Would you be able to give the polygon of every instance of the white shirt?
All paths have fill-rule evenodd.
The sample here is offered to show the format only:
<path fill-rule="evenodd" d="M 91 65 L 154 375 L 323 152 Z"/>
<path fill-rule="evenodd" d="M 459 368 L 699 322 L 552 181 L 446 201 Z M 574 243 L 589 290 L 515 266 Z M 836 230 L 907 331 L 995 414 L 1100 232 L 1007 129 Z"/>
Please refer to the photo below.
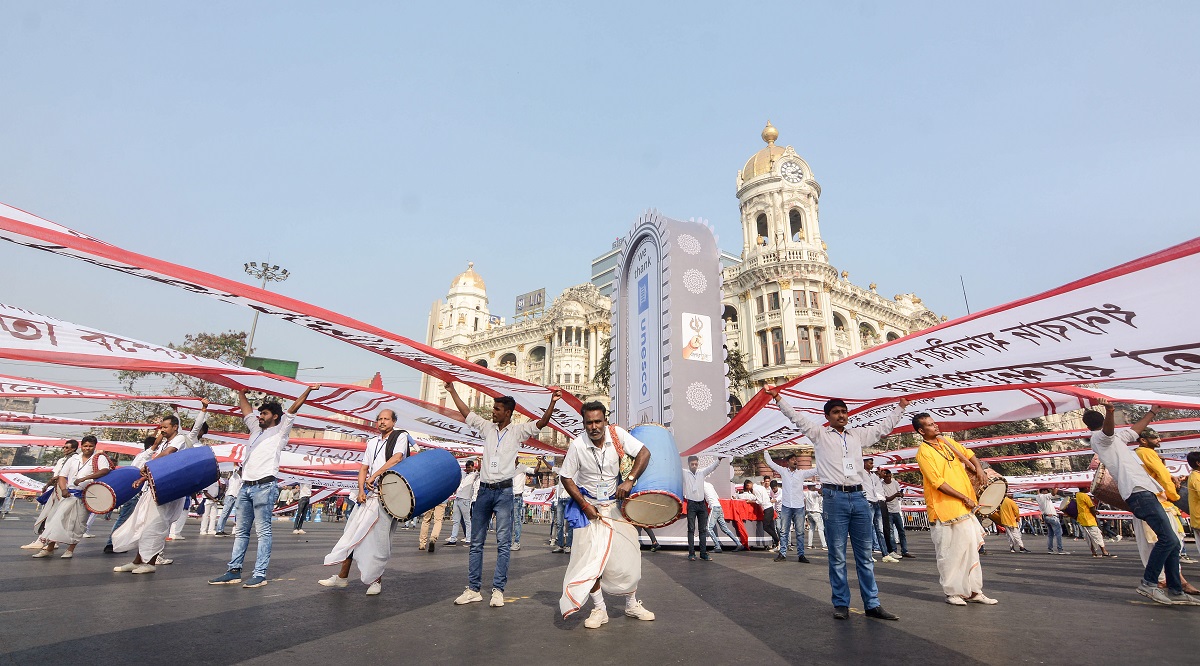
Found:
<path fill-rule="evenodd" d="M 194 442 L 190 437 L 184 434 L 177 434 L 177 435 L 160 446 L 161 451 L 167 448 L 171 448 L 178 452 L 192 447 Z"/>
<path fill-rule="evenodd" d="M 469 473 L 463 473 L 460 483 L 455 493 L 456 499 L 467 499 L 473 502 L 477 494 L 479 473 L 476 470 Z"/>
<path fill-rule="evenodd" d="M 1141 490 L 1157 494 L 1163 491 L 1162 487 L 1146 472 L 1141 461 L 1127 445 L 1138 440 L 1139 435 L 1131 429 L 1125 428 L 1114 432 L 1111 437 L 1098 430 L 1091 435 L 1090 445 L 1109 472 L 1116 479 L 1121 497 L 1126 500 L 1133 492 Z"/>
<path fill-rule="evenodd" d="M 139 468 L 139 469 L 144 468 L 145 464 L 151 459 L 156 452 L 157 449 L 152 447 L 144 450 L 136 455 L 131 462 L 131 466 Z"/>
<path fill-rule="evenodd" d="M 750 492 L 741 491 L 734 495 L 735 498 L 750 501 L 759 505 L 764 511 L 768 509 L 773 509 L 773 505 L 770 498 L 769 494 L 764 487 L 758 484 L 753 484 Z"/>
<path fill-rule="evenodd" d="M 1053 496 L 1048 493 L 1038 493 L 1036 497 L 1039 508 L 1044 518 L 1047 517 L 1055 517 L 1059 515 L 1059 512 L 1053 501 Z"/>
<path fill-rule="evenodd" d="M 866 475 L 862 465 L 862 449 L 875 444 L 894 430 L 903 417 L 903 411 L 899 406 L 879 423 L 868 427 L 847 427 L 842 434 L 830 427 L 820 425 L 798 413 L 784 401 L 778 401 L 778 405 L 782 414 L 792 420 L 814 444 L 814 453 L 817 471 L 824 484 L 847 486 L 864 485 Z"/>
<path fill-rule="evenodd" d="M 216 498 L 219 493 L 220 487 L 220 481 L 218 480 L 203 490 L 207 497 Z"/>
<path fill-rule="evenodd" d="M 777 513 L 780 513 L 782 508 L 782 486 L 778 489 L 773 488 L 769 490 L 769 495 L 773 507 Z"/>
<path fill-rule="evenodd" d="M 74 486 L 76 477 L 79 476 L 79 471 L 82 464 L 81 453 L 75 453 L 64 460 L 57 476 L 66 477 L 66 484 L 69 488 Z"/>
<path fill-rule="evenodd" d="M 705 499 L 710 508 L 716 509 L 721 507 L 720 502 L 720 498 L 716 491 L 714 486 L 705 480 L 704 485 L 704 491 Z"/>
<path fill-rule="evenodd" d="M 597 501 L 611 500 L 615 495 L 619 471 L 619 461 L 617 452 L 611 440 L 610 428 L 606 427 L 604 431 L 604 444 L 599 448 L 594 446 L 585 433 L 574 438 L 569 445 L 559 474 L 563 478 L 573 480 L 580 488 L 586 490 Z M 645 446 L 621 427 L 615 427 L 620 442 L 626 455 L 637 456 Z"/>
<path fill-rule="evenodd" d="M 471 411 L 466 418 L 466 423 L 478 430 L 484 440 L 480 479 L 482 483 L 499 483 L 512 479 L 517 475 L 516 460 L 520 444 L 529 438 L 536 437 L 540 430 L 534 421 L 528 421 L 518 424 L 512 422 L 501 431 L 495 423 L 484 419 Z"/>
<path fill-rule="evenodd" d="M 226 496 L 227 498 L 231 497 L 236 498 L 242 485 L 242 481 L 240 476 L 236 470 L 235 470 L 227 480 L 227 485 Z"/>
<path fill-rule="evenodd" d="M 816 489 L 805 490 L 805 508 L 808 513 L 823 513 L 823 499 L 820 493 Z"/>
<path fill-rule="evenodd" d="M 387 451 L 387 438 L 379 435 L 369 439 L 366 448 L 363 463 L 368 466 L 368 475 L 373 474 L 385 465 L 388 460 Z M 402 453 L 406 456 L 414 452 L 411 437 L 407 432 L 400 431 L 404 439 L 398 436 L 396 442 L 393 453 Z"/>
<path fill-rule="evenodd" d="M 882 481 L 874 470 L 869 471 L 863 470 L 862 476 L 864 479 L 863 485 L 868 501 L 873 502 L 882 501 L 885 496 Z"/>
<path fill-rule="evenodd" d="M 277 475 L 282 448 L 288 441 L 295 415 L 285 410 L 279 423 L 264 430 L 259 426 L 257 414 L 253 413 L 243 418 L 250 432 L 250 442 L 245 462 L 242 468 L 242 481 L 258 481 L 267 477 Z"/>
<path fill-rule="evenodd" d="M 787 467 L 775 463 L 771 457 L 768 450 L 764 450 L 764 458 L 769 467 L 780 474 L 782 506 L 790 508 L 805 508 L 805 504 L 803 484 L 804 480 L 817 474 L 815 469 L 804 470 L 798 469 L 793 471 Z"/>
<path fill-rule="evenodd" d="M 521 464 L 517 464 L 515 468 L 517 473 L 513 478 L 513 489 L 514 495 L 523 495 L 526 488 L 527 476 L 534 473 L 534 469 L 528 466 Z"/>
<path fill-rule="evenodd" d="M 105 469 L 111 469 L 111 463 L 107 456 L 95 452 L 91 458 L 84 462 L 80 453 L 79 455 L 80 463 L 75 475 L 76 478 L 83 476 L 88 476 Z M 94 480 L 90 480 L 75 484 L 75 487 L 82 490 L 96 481 Z"/>
<path fill-rule="evenodd" d="M 705 501 L 705 493 L 706 477 L 713 472 L 720 463 L 720 458 L 708 466 L 703 468 L 699 468 L 694 474 L 689 467 L 683 467 L 683 479 L 684 499 L 694 501 Z"/>
<path fill-rule="evenodd" d="M 882 491 L 883 498 L 886 498 L 901 491 L 900 485 L 893 475 L 891 483 L 881 482 L 880 486 Z M 898 496 L 894 499 L 887 501 L 887 511 L 890 513 L 901 513 L 901 504 L 900 497 Z"/>
<path fill-rule="evenodd" d="M 301 483 L 300 486 L 300 498 L 311 498 L 312 492 L 312 488 L 311 484 L 307 483 Z"/>

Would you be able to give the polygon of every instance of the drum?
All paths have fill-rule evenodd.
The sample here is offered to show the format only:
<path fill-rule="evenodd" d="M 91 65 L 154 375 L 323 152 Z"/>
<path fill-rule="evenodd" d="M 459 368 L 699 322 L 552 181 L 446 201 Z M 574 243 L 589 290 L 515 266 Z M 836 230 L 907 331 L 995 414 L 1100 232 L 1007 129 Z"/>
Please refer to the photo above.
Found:
<path fill-rule="evenodd" d="M 379 486 L 380 503 L 388 514 L 398 520 L 408 520 L 444 503 L 456 491 L 463 474 L 454 455 L 443 449 L 428 448 L 404 459 L 380 475 Z"/>
<path fill-rule="evenodd" d="M 1007 481 L 1002 477 L 990 477 L 987 482 L 978 492 L 978 496 L 976 512 L 981 517 L 990 515 L 996 512 L 1007 493 L 1008 487 Z"/>
<path fill-rule="evenodd" d="M 658 424 L 640 424 L 630 430 L 630 434 L 644 444 L 650 452 L 650 461 L 635 484 L 628 498 L 621 506 L 621 511 L 625 518 L 636 525 L 649 528 L 660 528 L 675 522 L 683 512 L 683 480 L 680 456 L 672 435 L 668 429 Z"/>
<path fill-rule="evenodd" d="M 154 499 L 158 505 L 163 505 L 198 492 L 219 480 L 219 470 L 215 455 L 212 449 L 206 446 L 194 446 L 147 462 L 145 467 Z"/>
<path fill-rule="evenodd" d="M 105 514 L 117 509 L 140 492 L 141 487 L 134 488 L 132 484 L 141 477 L 141 471 L 139 467 L 127 466 L 113 469 L 107 474 L 87 486 L 82 493 L 82 500 L 86 509 L 90 512 L 96 514 Z"/>
<path fill-rule="evenodd" d="M 1129 511 L 1128 507 L 1120 493 L 1116 480 L 1107 470 L 1103 464 L 1098 462 L 1099 458 L 1095 457 L 1090 467 L 1095 470 L 1093 480 L 1089 492 L 1098 503 L 1102 502 L 1122 511 Z"/>
<path fill-rule="evenodd" d="M 1066 514 L 1073 519 L 1078 519 L 1078 506 L 1075 498 L 1073 496 L 1061 509 L 1062 513 Z"/>
<path fill-rule="evenodd" d="M 994 521 L 989 517 L 980 517 L 980 523 L 983 529 L 986 531 L 993 529 L 995 525 Z"/>

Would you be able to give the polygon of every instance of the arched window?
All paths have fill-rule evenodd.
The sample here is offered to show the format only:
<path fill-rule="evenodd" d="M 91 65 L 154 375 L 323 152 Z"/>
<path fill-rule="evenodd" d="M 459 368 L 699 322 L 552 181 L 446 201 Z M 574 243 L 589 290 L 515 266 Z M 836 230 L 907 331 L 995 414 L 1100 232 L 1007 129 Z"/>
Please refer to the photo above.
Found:
<path fill-rule="evenodd" d="M 487 361 L 484 359 L 479 359 L 475 361 L 475 363 L 485 368 L 489 367 Z"/>
<path fill-rule="evenodd" d="M 789 213 L 790 236 L 792 241 L 800 241 L 804 240 L 803 221 L 802 215 L 798 209 L 791 209 Z"/>
<path fill-rule="evenodd" d="M 892 341 L 899 339 L 900 336 L 894 332 L 888 332 L 886 336 L 887 341 L 891 342 Z"/>
<path fill-rule="evenodd" d="M 836 311 L 833 315 L 833 320 L 835 331 L 840 329 L 843 330 L 845 329 L 845 325 L 844 321 L 840 315 Z"/>
<path fill-rule="evenodd" d="M 878 335 L 872 326 L 864 322 L 860 324 L 859 330 L 862 347 L 864 350 L 879 344 L 879 340 Z"/>
<path fill-rule="evenodd" d="M 729 405 L 729 411 L 728 416 L 731 418 L 741 410 L 743 406 L 741 401 L 735 395 L 729 395 L 728 401 Z"/>
<path fill-rule="evenodd" d="M 738 315 L 735 307 L 729 304 L 725 305 L 723 310 L 722 319 L 736 323 L 738 320 Z"/>
<path fill-rule="evenodd" d="M 767 218 L 765 214 L 759 214 L 756 220 L 757 235 L 761 238 L 760 243 L 765 244 L 768 237 L 769 236 Z"/>

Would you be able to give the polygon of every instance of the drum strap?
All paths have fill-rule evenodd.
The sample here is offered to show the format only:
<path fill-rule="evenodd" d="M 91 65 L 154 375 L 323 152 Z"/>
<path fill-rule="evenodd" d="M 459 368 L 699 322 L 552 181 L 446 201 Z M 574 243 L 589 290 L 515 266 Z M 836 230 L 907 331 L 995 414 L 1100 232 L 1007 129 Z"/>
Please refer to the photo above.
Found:
<path fill-rule="evenodd" d="M 408 432 L 404 430 L 394 430 L 388 437 L 385 449 L 385 459 L 389 459 L 394 455 L 396 443 L 401 433 L 405 434 L 406 442 L 404 457 L 407 458 L 411 453 L 411 444 L 408 438 Z"/>
<path fill-rule="evenodd" d="M 615 425 L 609 424 L 609 429 L 610 437 L 617 455 L 619 464 L 619 469 L 618 476 L 621 481 L 628 477 L 632 470 L 633 464 L 633 458 L 626 455 L 617 432 Z"/>

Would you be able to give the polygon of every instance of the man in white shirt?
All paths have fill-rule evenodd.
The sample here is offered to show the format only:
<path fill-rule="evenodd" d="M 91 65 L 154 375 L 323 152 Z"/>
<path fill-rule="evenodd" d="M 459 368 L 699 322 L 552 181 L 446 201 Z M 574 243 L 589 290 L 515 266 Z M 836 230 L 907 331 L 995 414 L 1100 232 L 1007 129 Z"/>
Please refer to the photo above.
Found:
<path fill-rule="evenodd" d="M 893 431 L 902 419 L 909 400 L 900 397 L 898 408 L 873 426 L 848 428 L 849 412 L 844 400 L 830 399 L 823 408 L 829 425 L 821 425 L 798 413 L 779 397 L 779 390 L 771 385 L 764 389 L 774 398 L 782 414 L 792 420 L 814 444 L 816 468 L 821 479 L 825 528 L 829 542 L 829 571 L 835 619 L 844 620 L 849 618 L 850 593 L 846 571 L 845 547 L 848 538 L 853 548 L 860 593 L 868 617 L 887 620 L 899 620 L 897 616 L 882 609 L 873 572 L 871 508 L 863 490 L 864 478 L 870 474 L 864 470 L 862 448 L 873 445 Z"/>
<path fill-rule="evenodd" d="M 241 486 L 241 478 L 237 468 L 230 473 L 226 480 L 226 488 L 224 496 L 222 500 L 222 506 L 220 516 L 218 520 L 215 536 L 222 537 L 229 536 L 225 529 L 229 517 L 235 509 Z"/>
<path fill-rule="evenodd" d="M 352 563 L 357 561 L 362 582 L 368 585 L 367 596 L 373 596 L 381 593 L 381 579 L 390 556 L 392 537 L 398 524 L 381 504 L 378 494 L 378 480 L 381 475 L 403 460 L 411 450 L 411 442 L 406 431 L 394 429 L 396 418 L 393 410 L 385 409 L 378 414 L 375 424 L 380 434 L 368 440 L 363 460 L 358 473 L 357 502 L 361 505 L 346 522 L 343 535 L 323 561 L 326 566 L 341 564 L 339 573 L 318 582 L 324 587 L 343 588 L 348 587 L 348 578 Z"/>
<path fill-rule="evenodd" d="M 635 527 L 620 515 L 619 502 L 626 500 L 650 459 L 650 452 L 641 442 L 619 427 L 608 424 L 604 404 L 597 402 L 587 402 L 581 408 L 585 433 L 571 440 L 560 473 L 563 485 L 573 504 L 569 509 L 578 508 L 587 524 L 574 528 L 575 546 L 566 570 L 560 608 L 564 618 L 578 611 L 590 596 L 594 608 L 584 623 L 585 628 L 599 628 L 609 621 L 603 593 L 626 596 L 625 616 L 641 620 L 654 620 L 654 614 L 644 608 L 635 595 L 641 576 L 640 547 Z M 621 477 L 621 460 L 626 455 L 634 459 L 627 477 Z"/>
<path fill-rule="evenodd" d="M 1048 488 L 1039 488 L 1037 496 L 1037 502 L 1047 529 L 1047 554 L 1055 554 L 1055 543 L 1057 539 L 1057 553 L 1061 555 L 1069 555 L 1063 549 L 1062 541 L 1063 531 L 1058 509 L 1054 497 L 1056 491 Z"/>
<path fill-rule="evenodd" d="M 33 525 L 36 537 L 31 543 L 21 546 L 20 549 L 42 550 L 46 544 L 41 535 L 45 528 L 45 524 L 59 500 L 59 492 L 48 492 L 46 501 L 40 509 Z M 61 449 L 63 455 L 59 459 L 54 465 L 51 477 L 43 487 L 42 492 L 46 492 L 55 487 L 61 474 L 61 470 L 66 461 L 77 454 L 79 443 L 76 439 L 67 439 Z"/>
<path fill-rule="evenodd" d="M 1092 431 L 1090 445 L 1104 466 L 1117 482 L 1119 492 L 1136 519 L 1146 522 L 1156 535 L 1158 539 L 1149 555 L 1142 579 L 1136 591 L 1141 595 L 1161 604 L 1184 605 L 1200 605 L 1200 599 L 1184 592 L 1179 561 L 1180 542 L 1168 516 L 1156 495 L 1164 490 L 1145 470 L 1141 461 L 1128 447 L 1155 417 L 1160 409 L 1157 405 L 1151 407 L 1147 414 L 1127 429 L 1116 431 L 1113 406 L 1104 398 L 1098 403 L 1106 409 L 1104 415 L 1092 410 L 1085 410 L 1082 422 Z M 1158 588 L 1159 574 L 1165 574 L 1166 590 Z"/>
<path fill-rule="evenodd" d="M 886 505 L 887 519 L 885 526 L 886 535 L 895 543 L 897 538 L 900 549 L 898 553 L 893 549 L 891 553 L 892 558 L 914 558 L 907 549 L 907 543 L 901 503 L 902 489 L 899 483 L 893 476 L 891 470 L 881 470 L 882 478 L 881 488 Z M 895 537 L 891 532 L 895 528 Z"/>
<path fill-rule="evenodd" d="M 217 503 L 220 495 L 222 483 L 219 477 L 218 480 L 213 483 L 202 491 L 204 498 L 204 509 L 201 518 L 200 535 L 214 535 L 216 531 L 215 529 L 218 512 Z"/>
<path fill-rule="evenodd" d="M 53 512 L 46 522 L 46 529 L 42 536 L 46 546 L 32 557 L 39 558 L 50 557 L 59 542 L 69 544 L 61 559 L 72 559 L 75 548 L 85 532 L 88 513 L 78 493 L 82 493 L 93 480 L 105 476 L 111 469 L 111 462 L 106 456 L 96 453 L 97 437 L 88 435 L 81 439 L 80 452 L 70 457 L 63 465 L 56 490 L 60 498 Z"/>
<path fill-rule="evenodd" d="M 534 469 L 526 465 L 518 463 L 516 467 L 517 473 L 513 478 L 513 496 L 514 500 L 513 519 L 513 541 L 512 550 L 520 550 L 520 542 L 524 513 L 524 493 L 526 489 L 528 477 L 535 473 Z"/>
<path fill-rule="evenodd" d="M 190 448 L 207 430 L 207 402 L 202 400 L 203 408 L 189 434 L 180 433 L 180 421 L 178 415 L 172 414 L 163 417 L 151 453 L 141 465 L 143 476 L 133 484 L 142 488 L 138 503 L 128 521 L 111 534 L 115 552 L 124 552 L 136 546 L 136 554 L 133 561 L 114 568 L 114 571 L 144 574 L 154 573 L 158 564 L 167 565 L 173 561 L 163 556 L 166 541 L 172 526 L 184 512 L 185 498 L 180 498 L 159 506 L 145 481 L 149 478 L 145 469 L 146 462 Z"/>
<path fill-rule="evenodd" d="M 299 498 L 294 519 L 293 534 L 306 534 L 303 525 L 306 519 L 312 493 L 312 487 L 310 483 L 304 482 L 299 484 Z"/>
<path fill-rule="evenodd" d="M 807 526 L 806 533 L 806 546 L 810 548 L 814 547 L 813 535 L 814 531 L 819 535 L 819 547 L 823 550 L 827 550 L 824 528 L 822 497 L 819 485 L 806 484 L 805 497 L 806 519 Z"/>
<path fill-rule="evenodd" d="M 517 456 L 521 443 L 536 436 L 550 421 L 555 403 L 561 396 L 561 391 L 555 390 L 545 413 L 537 422 L 511 423 L 516 401 L 510 396 L 501 396 L 494 400 L 491 421 L 485 420 L 471 410 L 458 394 L 451 381 L 444 385 L 467 424 L 477 430 L 484 439 L 479 493 L 472 509 L 472 528 L 467 589 L 454 601 L 458 606 L 481 601 L 483 553 L 489 522 L 496 517 L 498 552 L 489 606 L 495 607 L 503 606 L 511 546 L 513 519 L 513 478 L 517 473 Z"/>
<path fill-rule="evenodd" d="M 479 476 L 472 459 L 465 462 L 463 475 L 458 488 L 455 493 L 455 497 L 452 512 L 452 533 L 446 543 L 447 546 L 454 546 L 458 544 L 458 537 L 461 526 L 464 539 L 468 544 L 471 532 L 471 507 L 478 492 Z"/>
<path fill-rule="evenodd" d="M 763 529 L 773 540 L 772 549 L 778 546 L 779 540 L 774 524 L 774 510 L 773 503 L 767 490 L 761 485 L 754 483 L 752 479 L 746 479 L 740 492 L 733 495 L 734 499 L 741 499 L 758 505 L 762 510 L 763 516 L 760 522 Z"/>
<path fill-rule="evenodd" d="M 240 406 L 250 437 L 241 471 L 242 484 L 237 495 L 237 520 L 233 553 L 226 573 L 209 581 L 210 584 L 236 584 L 241 582 L 242 565 L 248 548 L 251 528 L 257 524 L 257 556 L 252 577 L 244 584 L 243 588 L 257 588 L 267 585 L 266 575 L 272 549 L 272 512 L 279 493 L 277 476 L 282 448 L 287 444 L 295 415 L 313 390 L 320 389 L 318 384 L 306 388 L 285 413 L 278 402 L 270 401 L 262 403 L 256 415 L 242 390 L 238 392 Z"/>
<path fill-rule="evenodd" d="M 769 467 L 780 475 L 781 490 L 780 497 L 781 530 L 779 539 L 780 543 L 779 552 L 773 561 L 780 562 L 785 561 L 793 527 L 795 528 L 798 558 L 798 562 L 809 563 L 805 555 L 803 532 L 806 514 L 804 492 L 804 480 L 816 474 L 816 469 L 803 470 L 799 468 L 799 458 L 793 454 L 786 458 L 786 467 L 777 464 L 771 456 L 769 450 L 763 450 L 764 458 Z"/>
<path fill-rule="evenodd" d="M 719 529 L 732 539 L 735 545 L 734 552 L 743 550 L 739 537 L 724 519 L 723 508 L 720 502 L 720 498 L 713 485 L 705 480 L 704 487 L 705 497 L 709 510 L 709 514 L 707 526 L 707 536 L 714 542 L 713 552 L 722 553 L 722 548 L 714 527 Z"/>
<path fill-rule="evenodd" d="M 700 532 L 701 560 L 711 560 L 707 552 L 707 513 L 708 505 L 705 499 L 704 481 L 717 467 L 721 461 L 719 457 L 702 470 L 699 466 L 699 457 L 694 455 L 687 458 L 687 465 L 683 471 L 683 489 L 686 506 L 689 561 L 696 561 L 694 541 L 697 528 Z"/>
<path fill-rule="evenodd" d="M 874 458 L 868 457 L 863 460 L 864 471 L 863 480 L 864 491 L 872 507 L 873 541 L 874 550 L 880 551 L 884 562 L 899 562 L 897 558 L 892 557 L 891 553 L 895 550 L 889 530 L 884 530 L 889 521 L 887 515 L 886 503 L 882 486 L 882 481 L 874 467 Z"/>

